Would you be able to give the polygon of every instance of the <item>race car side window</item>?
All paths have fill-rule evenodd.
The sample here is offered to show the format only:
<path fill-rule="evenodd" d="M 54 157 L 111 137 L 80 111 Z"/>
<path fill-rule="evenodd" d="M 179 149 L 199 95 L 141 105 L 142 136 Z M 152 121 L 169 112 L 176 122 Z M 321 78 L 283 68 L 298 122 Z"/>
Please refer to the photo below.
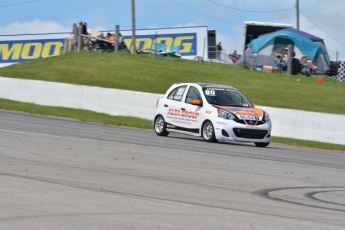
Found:
<path fill-rule="evenodd" d="M 179 101 L 181 101 L 183 97 L 185 90 L 187 86 L 181 86 L 177 88 L 176 88 L 169 93 L 168 98 L 169 99 Z"/>
<path fill-rule="evenodd" d="M 201 95 L 198 89 L 192 86 L 191 86 L 188 91 L 186 98 L 185 103 L 192 104 L 192 100 L 197 99 L 199 99 L 201 102 Z"/>

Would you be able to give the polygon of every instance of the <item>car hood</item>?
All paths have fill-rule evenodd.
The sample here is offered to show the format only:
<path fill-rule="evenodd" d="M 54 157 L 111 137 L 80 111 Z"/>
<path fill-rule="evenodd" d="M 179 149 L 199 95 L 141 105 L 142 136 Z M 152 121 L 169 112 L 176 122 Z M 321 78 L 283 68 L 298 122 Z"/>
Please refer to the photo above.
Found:
<path fill-rule="evenodd" d="M 261 109 L 254 107 L 246 108 L 248 107 L 240 107 L 222 106 L 215 106 L 215 107 L 223 109 L 230 112 L 238 117 L 238 118 L 243 119 L 242 115 L 243 116 L 250 116 L 261 117 L 263 116 L 263 112 Z"/>

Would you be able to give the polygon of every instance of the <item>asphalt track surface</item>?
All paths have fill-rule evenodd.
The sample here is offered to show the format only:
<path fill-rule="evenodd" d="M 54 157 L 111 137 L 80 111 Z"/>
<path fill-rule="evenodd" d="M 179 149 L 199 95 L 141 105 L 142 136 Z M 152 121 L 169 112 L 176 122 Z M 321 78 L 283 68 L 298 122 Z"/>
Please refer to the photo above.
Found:
<path fill-rule="evenodd" d="M 0 110 L 0 229 L 179 229 L 345 229 L 345 152 L 325 151 L 271 144 L 266 148 L 258 148 L 251 144 L 207 143 L 198 138 L 173 134 L 168 137 L 157 137 L 153 131 L 101 125 Z"/>

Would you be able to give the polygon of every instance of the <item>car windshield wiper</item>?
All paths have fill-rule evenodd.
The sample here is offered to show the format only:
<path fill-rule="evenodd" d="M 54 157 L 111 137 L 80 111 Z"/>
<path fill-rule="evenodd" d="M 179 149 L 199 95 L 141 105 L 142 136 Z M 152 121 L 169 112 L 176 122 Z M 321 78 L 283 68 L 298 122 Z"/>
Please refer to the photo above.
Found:
<path fill-rule="evenodd" d="M 232 105 L 227 105 L 227 106 L 240 107 L 245 107 L 247 106 L 238 105 L 230 104 Z"/>
<path fill-rule="evenodd" d="M 226 106 L 239 107 L 246 107 L 244 106 L 231 104 L 213 104 L 215 105 Z"/>

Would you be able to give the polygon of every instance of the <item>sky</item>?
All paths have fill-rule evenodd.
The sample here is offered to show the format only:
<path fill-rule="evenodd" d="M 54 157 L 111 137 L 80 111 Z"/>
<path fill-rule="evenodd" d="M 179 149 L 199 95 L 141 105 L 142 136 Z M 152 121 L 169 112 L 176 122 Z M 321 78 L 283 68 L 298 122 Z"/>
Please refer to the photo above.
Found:
<path fill-rule="evenodd" d="M 136 29 L 164 28 L 198 26 L 207 26 L 209 30 L 216 30 L 216 42 L 221 42 L 225 53 L 231 53 L 235 50 L 243 50 L 243 43 L 244 21 L 254 21 L 288 23 L 297 28 L 296 11 L 296 0 L 287 0 L 281 1 L 269 0 L 153 0 L 135 0 L 135 21 Z M 0 35 L 61 32 L 70 32 L 72 23 L 82 20 L 87 22 L 90 29 L 105 30 L 115 29 L 115 25 L 120 25 L 120 30 L 132 30 L 132 0 L 105 0 L 101 1 L 93 0 L 0 0 Z M 345 60 L 345 12 L 345 0 L 299 0 L 299 12 L 300 30 L 307 32 L 324 39 L 331 60 L 335 61 L 338 53 L 338 60 Z"/>

